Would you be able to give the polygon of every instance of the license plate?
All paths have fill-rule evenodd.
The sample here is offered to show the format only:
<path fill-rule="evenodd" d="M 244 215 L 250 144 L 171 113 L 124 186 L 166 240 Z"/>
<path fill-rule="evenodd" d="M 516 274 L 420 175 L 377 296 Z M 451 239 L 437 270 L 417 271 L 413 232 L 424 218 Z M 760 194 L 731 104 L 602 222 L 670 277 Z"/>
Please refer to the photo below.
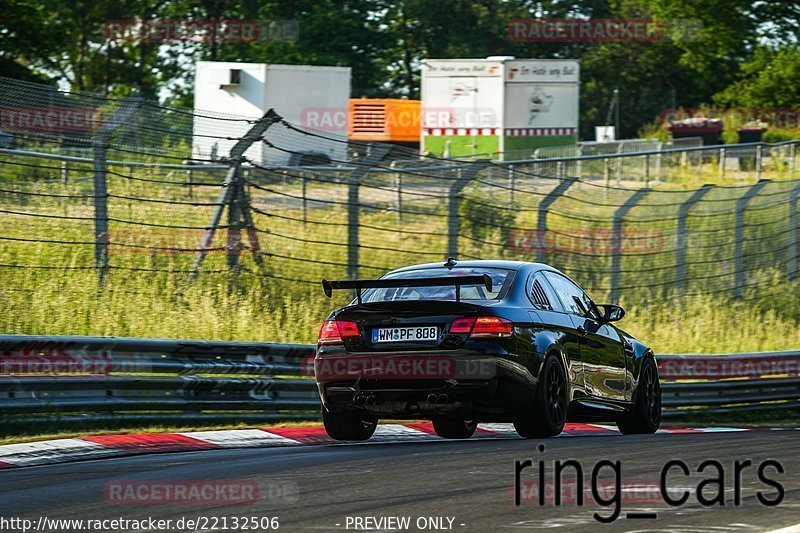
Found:
<path fill-rule="evenodd" d="M 430 341 L 438 339 L 439 328 L 434 326 L 424 326 L 422 327 L 381 328 L 373 328 L 372 337 L 373 343 L 392 342 L 403 342 Z"/>

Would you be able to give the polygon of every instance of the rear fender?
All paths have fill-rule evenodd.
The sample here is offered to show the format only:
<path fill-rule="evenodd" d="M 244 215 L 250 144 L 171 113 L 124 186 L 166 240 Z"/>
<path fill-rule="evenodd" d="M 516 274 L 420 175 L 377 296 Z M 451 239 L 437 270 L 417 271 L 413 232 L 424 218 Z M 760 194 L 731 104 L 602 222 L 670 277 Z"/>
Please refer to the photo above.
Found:
<path fill-rule="evenodd" d="M 628 370 L 627 377 L 630 385 L 626 394 L 626 399 L 633 402 L 635 395 L 637 389 L 643 361 L 650 356 L 657 363 L 654 353 L 648 346 L 629 335 L 621 333 L 629 346 L 628 350 L 632 350 L 633 354 L 631 357 L 630 352 L 626 355 Z"/>

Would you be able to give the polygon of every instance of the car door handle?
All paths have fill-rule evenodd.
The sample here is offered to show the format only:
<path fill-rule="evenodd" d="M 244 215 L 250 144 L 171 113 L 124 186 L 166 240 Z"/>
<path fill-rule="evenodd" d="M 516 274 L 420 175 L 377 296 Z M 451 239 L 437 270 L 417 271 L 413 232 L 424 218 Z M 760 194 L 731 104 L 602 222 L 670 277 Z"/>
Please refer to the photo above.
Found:
<path fill-rule="evenodd" d="M 581 325 L 579 325 L 576 329 L 580 335 L 585 336 L 587 331 L 585 327 Z"/>

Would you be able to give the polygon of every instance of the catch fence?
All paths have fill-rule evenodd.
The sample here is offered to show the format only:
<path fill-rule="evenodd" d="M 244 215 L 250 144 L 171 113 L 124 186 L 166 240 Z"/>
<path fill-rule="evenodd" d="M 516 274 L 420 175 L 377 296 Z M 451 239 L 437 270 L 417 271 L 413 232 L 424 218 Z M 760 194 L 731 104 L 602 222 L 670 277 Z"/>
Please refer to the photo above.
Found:
<path fill-rule="evenodd" d="M 514 259 L 550 263 L 576 278 L 597 300 L 657 299 L 680 295 L 711 295 L 735 298 L 762 297 L 797 278 L 798 240 L 796 143 L 693 147 L 501 162 L 485 160 L 459 161 L 420 156 L 410 149 L 387 145 L 349 142 L 331 133 L 300 129 L 272 110 L 261 117 L 241 117 L 169 107 L 134 98 L 113 100 L 0 78 L 0 102 L 10 147 L 0 149 L 0 296 L 11 330 L 39 306 L 64 323 L 81 307 L 95 308 L 94 315 L 77 320 L 98 320 L 97 292 L 115 297 L 114 305 L 147 308 L 153 317 L 189 320 L 180 310 L 201 300 L 211 313 L 221 299 L 248 300 L 252 314 L 264 299 L 294 297 L 280 312 L 291 319 L 294 305 L 317 294 L 321 278 L 374 277 L 408 264 L 456 259 Z"/>

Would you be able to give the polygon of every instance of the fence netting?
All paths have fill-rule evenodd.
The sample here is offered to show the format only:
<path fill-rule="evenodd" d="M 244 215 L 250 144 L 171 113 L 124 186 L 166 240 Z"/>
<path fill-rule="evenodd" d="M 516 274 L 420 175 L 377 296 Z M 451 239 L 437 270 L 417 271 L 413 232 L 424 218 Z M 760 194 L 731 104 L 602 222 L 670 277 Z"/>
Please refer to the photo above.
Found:
<path fill-rule="evenodd" d="M 423 157 L 411 148 L 349 141 L 341 135 L 304 129 L 281 118 L 279 108 L 272 115 L 245 117 L 164 106 L 136 98 L 114 99 L 0 78 L 0 300 L 7 332 L 52 333 L 75 330 L 100 334 L 186 330 L 221 338 L 271 336 L 278 340 L 309 341 L 311 328 L 324 318 L 325 310 L 345 301 L 346 295 L 333 302 L 324 301 L 319 280 L 360 276 L 368 279 L 409 264 L 459 259 L 508 259 L 546 262 L 571 275 L 598 300 L 636 302 L 704 295 L 741 299 L 768 298 L 797 276 L 798 237 L 797 204 L 800 182 L 794 178 L 794 145 L 730 151 L 720 166 L 719 154 L 702 151 L 641 156 L 636 171 L 603 158 L 588 160 L 470 161 Z M 683 188 L 686 176 L 718 177 L 729 160 L 746 172 L 757 156 L 761 182 L 750 171 L 740 182 Z M 254 315 L 263 321 L 255 335 L 252 329 Z"/>

